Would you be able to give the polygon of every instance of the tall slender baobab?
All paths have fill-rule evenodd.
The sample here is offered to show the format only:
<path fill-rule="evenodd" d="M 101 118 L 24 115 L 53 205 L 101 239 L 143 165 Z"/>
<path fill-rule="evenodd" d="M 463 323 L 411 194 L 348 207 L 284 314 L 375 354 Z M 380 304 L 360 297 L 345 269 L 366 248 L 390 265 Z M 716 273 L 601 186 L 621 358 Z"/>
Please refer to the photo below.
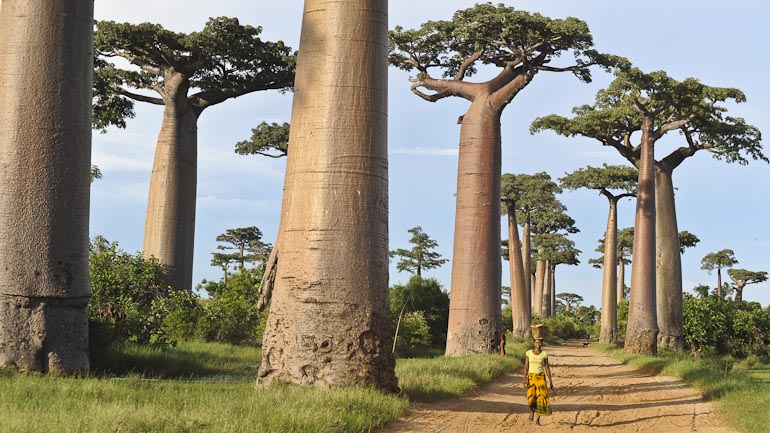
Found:
<path fill-rule="evenodd" d="M 716 104 L 727 101 L 744 102 L 746 96 L 738 89 L 709 87 L 692 78 L 677 82 L 662 71 L 644 73 L 634 67 L 616 72 L 616 78 L 608 88 L 600 91 L 593 106 L 586 105 L 574 108 L 575 117 L 571 119 L 553 115 L 538 119 L 532 124 L 532 130 L 551 129 L 563 135 L 581 135 L 597 139 L 604 145 L 613 147 L 639 170 L 639 178 L 632 277 L 632 296 L 629 313 L 629 331 L 626 336 L 626 353 L 656 353 L 658 344 L 671 350 L 680 350 L 683 343 L 681 253 L 678 234 L 672 176 L 673 170 L 699 150 L 708 151 L 717 159 L 744 164 L 751 158 L 767 161 L 760 144 L 761 136 L 759 130 L 742 119 L 724 115 L 727 109 Z M 676 149 L 657 163 L 654 159 L 654 144 L 670 131 L 680 131 L 687 145 Z M 641 134 L 638 146 L 632 143 L 637 132 Z"/>
<path fill-rule="evenodd" d="M 132 117 L 134 101 L 164 106 L 163 119 L 157 142 L 150 184 L 143 247 L 144 257 L 156 257 L 164 266 L 169 284 L 176 289 L 191 289 L 195 220 L 197 172 L 197 123 L 204 110 L 228 100 L 257 91 L 289 89 L 293 84 L 294 60 L 290 49 L 281 42 L 263 41 L 259 36 L 261 28 L 240 24 L 237 18 L 218 17 L 209 19 L 202 31 L 188 34 L 172 32 L 159 25 L 148 23 L 136 24 L 101 21 L 97 23 L 95 39 L 98 54 L 94 124 L 98 129 L 113 124 L 124 127 L 126 117 Z M 129 61 L 135 69 L 121 69 L 107 61 L 116 57 Z"/>
<path fill-rule="evenodd" d="M 563 243 L 571 243 L 564 235 L 558 232 L 575 233 L 579 232 L 574 220 L 565 213 L 566 207 L 557 201 L 559 209 L 540 210 L 533 213 L 530 221 L 535 240 L 534 244 L 537 251 L 535 255 L 536 261 L 536 271 L 532 307 L 535 313 L 548 317 L 552 315 L 551 307 L 553 298 L 550 283 L 547 278 L 552 270 L 548 262 L 551 258 L 551 252 L 562 250 L 572 246 Z"/>
<path fill-rule="evenodd" d="M 503 213 L 507 215 L 508 243 L 508 256 L 510 279 L 510 297 L 509 302 L 512 314 L 512 333 L 513 337 L 525 338 L 530 335 L 531 315 L 531 298 L 527 283 L 529 279 L 529 272 L 524 270 L 521 244 L 518 229 L 516 214 L 516 199 L 522 195 L 522 191 L 519 190 L 515 175 L 506 173 L 501 177 L 501 194 Z"/>
<path fill-rule="evenodd" d="M 0 334 L 0 366 L 43 372 L 75 372 L 89 369 L 87 305 L 90 295 L 88 246 L 91 127 L 91 88 L 93 65 L 93 0 L 3 0 L 0 9 L 0 184 Z"/>
<path fill-rule="evenodd" d="M 734 251 L 730 249 L 724 249 L 717 252 L 710 253 L 703 257 L 701 264 L 702 264 L 701 269 L 709 271 L 709 273 L 715 269 L 717 270 L 717 295 L 721 297 L 722 295 L 722 276 L 721 272 L 722 268 L 730 268 L 739 262 L 734 256 Z"/>
<path fill-rule="evenodd" d="M 597 190 L 609 200 L 609 212 L 605 234 L 602 291 L 600 338 L 600 343 L 614 343 L 618 337 L 617 310 L 617 249 L 617 204 L 622 198 L 635 196 L 638 173 L 633 167 L 625 166 L 611 166 L 604 164 L 603 168 L 588 167 L 579 169 L 559 179 L 562 188 L 574 190 L 580 188 Z"/>
<path fill-rule="evenodd" d="M 285 382 L 326 387 L 368 385 L 391 391 L 396 390 L 388 301 L 387 94 L 387 0 L 305 0 L 300 43 L 281 219 L 277 237 L 260 290 L 263 306 L 272 293 L 270 313 L 263 341 L 263 360 L 259 372 L 259 383 Z"/>
<path fill-rule="evenodd" d="M 427 21 L 419 29 L 407 30 L 397 26 L 390 34 L 391 64 L 408 71 L 417 70 L 418 74 L 413 79 L 412 92 L 430 103 L 451 96 L 457 96 L 470 101 L 470 108 L 461 118 L 454 246 L 452 269 L 451 305 L 446 355 L 461 355 L 471 352 L 490 352 L 496 350 L 501 323 L 497 320 L 500 310 L 501 265 L 499 259 L 501 148 L 500 128 L 502 112 L 519 92 L 525 88 L 540 71 L 571 72 L 584 82 L 591 81 L 589 66 L 598 64 L 608 66 L 618 61 L 614 57 L 601 55 L 592 49 L 593 41 L 586 23 L 575 18 L 554 19 L 518 10 L 508 6 L 485 3 L 455 12 L 451 21 Z M 478 64 L 497 67 L 497 75 L 485 82 L 472 83 L 464 80 L 476 73 Z M 562 66 L 555 65 L 557 59 L 568 53 L 574 54 L 575 63 Z M 439 69 L 445 79 L 434 78 L 429 72 Z"/>

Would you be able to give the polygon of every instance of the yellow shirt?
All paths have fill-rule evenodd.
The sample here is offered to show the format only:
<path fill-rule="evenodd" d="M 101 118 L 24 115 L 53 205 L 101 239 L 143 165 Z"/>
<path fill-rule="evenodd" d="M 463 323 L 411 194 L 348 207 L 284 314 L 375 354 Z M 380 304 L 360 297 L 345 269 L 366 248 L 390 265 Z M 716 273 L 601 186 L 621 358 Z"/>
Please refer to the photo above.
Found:
<path fill-rule="evenodd" d="M 541 350 L 539 355 L 534 354 L 532 350 L 528 350 L 525 355 L 529 360 L 529 369 L 528 373 L 544 373 L 544 364 L 548 357 L 546 352 Z"/>

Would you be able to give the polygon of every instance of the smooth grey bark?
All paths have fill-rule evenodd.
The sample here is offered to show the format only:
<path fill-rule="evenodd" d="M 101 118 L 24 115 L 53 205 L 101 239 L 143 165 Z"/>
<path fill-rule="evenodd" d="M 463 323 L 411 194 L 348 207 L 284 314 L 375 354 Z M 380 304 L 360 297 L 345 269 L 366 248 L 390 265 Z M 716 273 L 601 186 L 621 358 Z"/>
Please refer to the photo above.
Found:
<path fill-rule="evenodd" d="M 500 194 L 501 160 L 500 111 L 491 107 L 490 97 L 480 96 L 474 100 L 463 118 L 461 127 L 458 166 L 456 211 L 452 267 L 450 307 L 446 351 L 446 356 L 460 356 L 472 353 L 496 353 L 502 329 L 500 299 L 502 265 L 499 252 L 500 224 Z"/>
<path fill-rule="evenodd" d="M 671 351 L 681 351 L 683 347 L 683 304 L 681 250 L 679 240 L 672 172 L 664 163 L 657 163 L 656 168 L 656 311 L 659 331 L 658 337 L 658 348 L 666 348 Z"/>
<path fill-rule="evenodd" d="M 658 332 L 656 312 L 655 265 L 656 257 L 655 227 L 656 223 L 655 192 L 655 171 L 654 148 L 655 140 L 653 120 L 652 116 L 645 116 L 642 123 L 641 149 L 638 167 L 639 171 L 638 189 L 635 218 L 630 301 L 624 353 L 633 354 L 655 355 L 657 351 L 657 336 Z"/>
<path fill-rule="evenodd" d="M 542 309 L 544 317 L 552 317 L 553 313 L 551 301 L 552 293 L 552 266 L 550 260 L 545 260 L 544 269 L 543 294 Z"/>
<path fill-rule="evenodd" d="M 617 201 L 608 196 L 609 202 L 609 209 L 608 220 L 605 233 L 605 244 L 603 269 L 602 292 L 601 317 L 599 343 L 613 343 L 617 340 L 618 334 L 617 311 L 617 297 L 618 284 L 623 284 L 618 282 L 616 270 L 617 254 Z"/>
<path fill-rule="evenodd" d="M 143 255 L 147 258 L 156 257 L 164 267 L 166 282 L 176 290 L 192 290 L 193 256 L 195 221 L 197 174 L 197 120 L 200 112 L 195 109 L 188 99 L 189 82 L 187 77 L 179 73 L 169 73 L 165 80 L 164 111 L 161 129 L 158 137 L 150 183 L 143 244 Z"/>
<path fill-rule="evenodd" d="M 543 316 L 544 312 L 543 300 L 544 296 L 545 270 L 545 261 L 541 259 L 536 259 L 535 283 L 533 293 L 533 309 L 536 314 Z M 542 255 L 544 251 L 543 247 L 538 247 L 538 254 Z"/>
<path fill-rule="evenodd" d="M 531 227 L 530 220 L 531 216 L 527 212 L 524 217 L 524 222 L 522 230 L 522 242 L 521 249 L 523 270 L 527 276 L 526 281 L 526 290 L 528 294 L 528 302 L 530 310 L 533 310 L 534 282 L 534 276 L 531 269 Z"/>
<path fill-rule="evenodd" d="M 397 391 L 388 300 L 387 52 L 387 1 L 379 0 L 306 0 L 297 65 L 290 137 L 291 150 L 288 154 L 279 234 L 265 272 L 272 283 L 263 290 L 272 293 L 269 318 L 263 340 L 263 360 L 258 373 L 258 384 L 282 382 L 321 387 L 371 386 L 388 391 Z"/>
<path fill-rule="evenodd" d="M 508 225 L 509 257 L 509 264 L 511 287 L 510 303 L 512 312 L 512 336 L 520 338 L 528 338 L 531 333 L 531 311 L 526 280 L 530 278 L 525 273 L 522 262 L 522 258 L 515 207 L 511 202 L 507 204 Z"/>
<path fill-rule="evenodd" d="M 625 299 L 625 283 L 624 285 L 625 278 L 625 263 L 623 257 L 619 257 L 618 263 L 617 282 L 617 298 L 616 298 L 618 302 L 623 299 Z"/>
<path fill-rule="evenodd" d="M 76 372 L 89 370 L 87 305 L 91 293 L 88 267 L 92 82 L 93 60 L 93 0 L 52 1 L 48 0 L 3 0 L 0 9 L 0 185 L 0 335 L 0 366 L 40 372 Z"/>

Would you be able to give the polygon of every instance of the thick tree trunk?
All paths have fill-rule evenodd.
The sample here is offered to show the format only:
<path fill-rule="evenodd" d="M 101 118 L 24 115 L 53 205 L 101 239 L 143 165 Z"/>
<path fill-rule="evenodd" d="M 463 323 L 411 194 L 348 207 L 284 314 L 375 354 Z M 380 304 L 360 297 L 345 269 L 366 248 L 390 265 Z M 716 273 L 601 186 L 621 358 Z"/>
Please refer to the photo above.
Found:
<path fill-rule="evenodd" d="M 542 308 L 544 317 L 553 317 L 553 312 L 551 308 L 552 286 L 552 269 L 550 260 L 546 260 L 544 269 L 545 271 L 543 286 L 543 303 Z"/>
<path fill-rule="evenodd" d="M 524 271 L 516 218 L 515 206 L 509 204 L 508 209 L 508 230 L 509 252 L 509 261 L 511 288 L 511 296 L 510 303 L 512 311 L 512 333 L 513 337 L 526 338 L 531 334 L 530 326 L 531 322 L 531 312 L 528 300 L 528 291 L 526 283 L 528 276 Z"/>
<path fill-rule="evenodd" d="M 501 144 L 500 133 L 500 113 L 492 110 L 484 97 L 478 97 L 471 105 L 462 122 L 460 137 L 455 229 L 452 268 L 450 306 L 446 356 L 457 356 L 477 352 L 489 353 L 496 352 L 502 325 L 500 318 L 501 262 L 499 255 L 500 215 Z"/>
<path fill-rule="evenodd" d="M 305 0 L 292 115 L 291 150 L 288 156 L 280 228 L 275 254 L 274 282 L 270 313 L 263 341 L 263 358 L 258 380 L 260 384 L 283 382 L 324 387 L 362 385 L 397 391 L 388 303 L 387 91 L 387 0 L 344 0 L 333 2 Z"/>
<path fill-rule="evenodd" d="M 88 243 L 91 133 L 91 94 L 93 63 L 93 0 L 50 1 L 46 0 L 3 0 L 0 9 L 0 185 L 0 335 L 0 366 L 40 372 L 73 372 L 89 370 L 87 305 L 90 295 Z"/>
<path fill-rule="evenodd" d="M 683 347 L 683 304 L 681 254 L 675 205 L 674 189 L 672 179 L 672 171 L 659 165 L 656 169 L 656 285 L 657 318 L 659 331 L 658 338 L 658 348 L 666 348 L 672 351 L 680 351 Z"/>
<path fill-rule="evenodd" d="M 543 316 L 544 314 L 543 300 L 545 277 L 545 260 L 536 259 L 535 282 L 533 293 L 533 309 L 536 314 Z M 544 251 L 543 247 L 538 247 L 538 254 L 542 255 Z"/>
<path fill-rule="evenodd" d="M 641 152 L 639 167 L 639 178 L 635 221 L 629 313 L 624 352 L 628 354 L 637 354 L 654 355 L 657 351 L 657 333 L 655 277 L 655 257 L 656 253 L 655 236 L 655 178 L 654 143 L 652 119 L 645 117 L 642 127 Z"/>
<path fill-rule="evenodd" d="M 617 310 L 617 299 L 618 281 L 616 272 L 617 264 L 617 201 L 611 198 L 609 200 L 609 212 L 607 225 L 605 235 L 605 244 L 603 268 L 602 299 L 600 330 L 600 343 L 612 343 L 616 342 L 618 335 Z"/>
<path fill-rule="evenodd" d="M 556 276 L 555 274 L 556 266 L 555 264 L 551 266 L 550 278 L 551 288 L 550 305 L 552 316 L 556 316 Z"/>
<path fill-rule="evenodd" d="M 162 263 L 166 272 L 166 282 L 175 289 L 192 290 L 192 275 L 196 198 L 197 170 L 197 115 L 186 97 L 189 86 L 188 79 L 179 73 L 165 78 L 166 90 L 164 116 L 156 147 L 154 163 L 151 177 L 145 226 L 143 253 L 146 258 L 155 257 Z"/>
<path fill-rule="evenodd" d="M 625 299 L 625 286 L 624 282 L 625 278 L 625 264 L 621 256 L 618 261 L 617 286 L 617 300 Z"/>
<path fill-rule="evenodd" d="M 526 278 L 525 277 L 528 300 L 530 311 L 533 309 L 533 292 L 534 288 L 533 279 L 534 279 L 531 268 L 531 232 L 530 217 L 529 213 L 526 213 L 522 231 L 522 244 L 521 248 L 522 256 L 522 263 Z"/>
<path fill-rule="evenodd" d="M 744 286 L 742 285 L 737 285 L 735 288 L 735 302 L 740 304 L 742 301 L 742 294 Z"/>

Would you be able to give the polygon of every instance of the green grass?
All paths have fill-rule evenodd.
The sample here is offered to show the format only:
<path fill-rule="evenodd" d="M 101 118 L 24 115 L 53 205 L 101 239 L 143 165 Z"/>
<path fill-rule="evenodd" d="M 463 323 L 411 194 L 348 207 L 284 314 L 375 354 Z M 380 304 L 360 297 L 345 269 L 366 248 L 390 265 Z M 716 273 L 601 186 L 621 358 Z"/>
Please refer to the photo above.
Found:
<path fill-rule="evenodd" d="M 750 360 L 738 362 L 728 357 L 711 357 L 695 358 L 687 354 L 668 354 L 655 357 L 634 355 L 624 355 L 621 349 L 613 345 L 604 345 L 594 344 L 590 347 L 610 353 L 627 364 L 650 372 L 678 377 L 688 384 L 701 390 L 706 398 L 713 400 L 718 413 L 727 419 L 730 424 L 741 432 L 752 433 L 766 430 L 770 423 L 770 412 L 765 408 L 770 407 L 770 364 L 766 361 Z"/>
<path fill-rule="evenodd" d="M 508 356 L 478 355 L 461 358 L 402 359 L 396 362 L 402 391 L 401 395 L 390 395 L 366 388 L 323 390 L 286 386 L 259 388 L 255 386 L 255 375 L 260 354 L 257 349 L 206 343 L 185 343 L 173 348 L 154 348 L 132 344 L 99 354 L 97 373 L 85 378 L 57 377 L 0 371 L 0 433 L 74 432 L 83 433 L 183 432 L 188 433 L 227 432 L 370 432 L 405 414 L 411 401 L 427 401 L 455 397 L 474 390 L 520 366 L 526 343 L 510 342 Z"/>

